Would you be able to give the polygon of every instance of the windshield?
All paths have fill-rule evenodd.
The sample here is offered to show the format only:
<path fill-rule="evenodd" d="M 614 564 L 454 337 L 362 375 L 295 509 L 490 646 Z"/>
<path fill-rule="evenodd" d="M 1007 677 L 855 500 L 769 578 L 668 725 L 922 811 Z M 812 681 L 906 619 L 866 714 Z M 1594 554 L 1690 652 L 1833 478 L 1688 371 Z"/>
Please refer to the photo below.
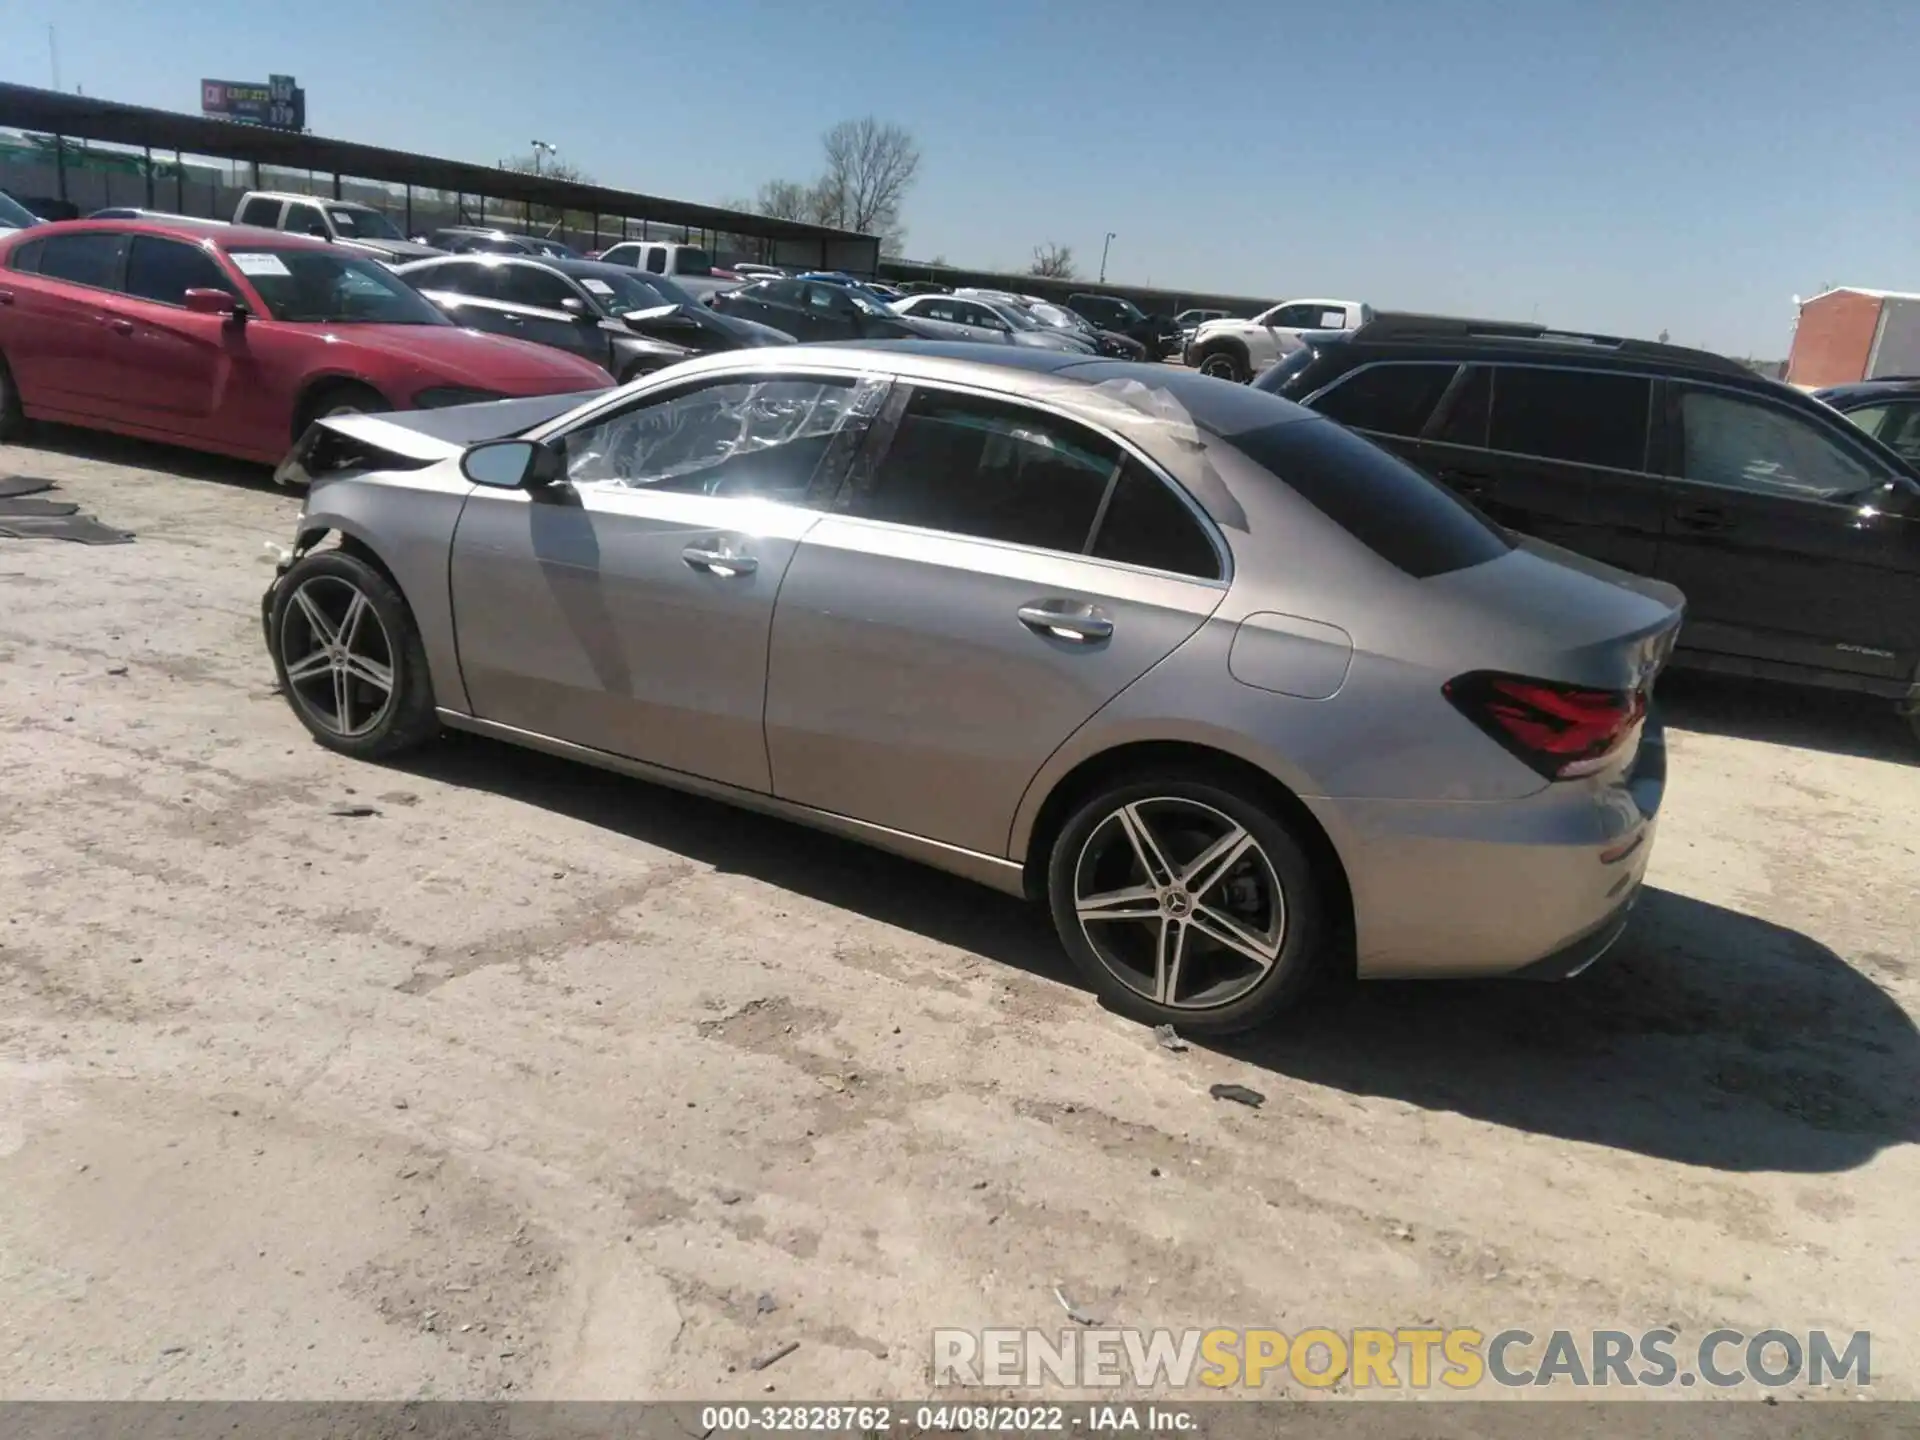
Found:
<path fill-rule="evenodd" d="M 578 251 L 563 243 L 549 239 L 540 239 L 533 242 L 537 252 L 553 258 L 570 259 L 581 258 Z"/>
<path fill-rule="evenodd" d="M 1129 321 L 1145 320 L 1145 314 L 1130 301 L 1122 298 L 1115 297 L 1110 302 L 1116 312 Z"/>
<path fill-rule="evenodd" d="M 632 312 L 672 305 L 691 306 L 695 304 L 693 297 L 669 280 L 656 276 L 611 269 L 605 273 L 575 276 L 581 286 L 588 291 L 606 314 L 617 318 Z"/>
<path fill-rule="evenodd" d="M 371 209 L 356 207 L 329 207 L 328 213 L 338 234 L 345 237 L 399 240 L 406 238 L 382 213 Z"/>
<path fill-rule="evenodd" d="M 16 202 L 4 192 L 0 192 L 0 227 L 25 228 L 38 223 L 38 218 Z"/>
<path fill-rule="evenodd" d="M 376 262 L 328 249 L 253 249 L 228 251 L 230 260 L 255 288 L 272 319 L 297 323 L 355 323 L 447 325 L 453 324 L 401 278 Z"/>
<path fill-rule="evenodd" d="M 1085 320 L 1072 312 L 1051 304 L 1042 303 L 1032 306 L 1032 315 L 1043 325 L 1050 328 L 1087 332 L 1092 328 Z"/>

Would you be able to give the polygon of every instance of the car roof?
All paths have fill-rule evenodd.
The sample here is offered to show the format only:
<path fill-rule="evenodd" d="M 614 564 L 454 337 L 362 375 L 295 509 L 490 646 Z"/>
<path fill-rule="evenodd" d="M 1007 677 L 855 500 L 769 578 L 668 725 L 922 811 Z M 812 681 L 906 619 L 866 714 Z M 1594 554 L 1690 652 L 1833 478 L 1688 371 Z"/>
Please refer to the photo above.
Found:
<path fill-rule="evenodd" d="M 297 201 L 321 207 L 335 207 L 365 210 L 376 210 L 374 206 L 364 202 L 293 192 L 281 192 L 265 190 L 248 191 L 242 199 L 269 199 L 279 201 Z"/>
<path fill-rule="evenodd" d="M 1754 388 L 1779 387 L 1735 360 L 1707 351 L 1621 337 L 1559 330 L 1539 324 L 1482 320 L 1401 312 L 1376 312 L 1372 319 L 1355 330 L 1315 344 L 1322 354 L 1343 356 L 1357 364 L 1363 358 L 1463 360 L 1470 358 L 1544 361 L 1583 368 L 1712 376 L 1718 382 L 1750 383 Z"/>
<path fill-rule="evenodd" d="M 269 245 L 277 248 L 335 250 L 339 248 L 326 241 L 269 228 L 237 225 L 209 219 L 143 216 L 135 218 L 88 219 L 54 222 L 35 230 L 49 234 L 101 230 L 119 233 L 152 235 L 194 242 L 210 241 L 222 248 L 259 248 Z"/>
<path fill-rule="evenodd" d="M 1819 389 L 1812 392 L 1816 398 L 1837 408 L 1845 409 L 1861 403 L 1910 395 L 1920 395 L 1920 377 L 1902 376 L 1898 377 L 1884 377 Z"/>

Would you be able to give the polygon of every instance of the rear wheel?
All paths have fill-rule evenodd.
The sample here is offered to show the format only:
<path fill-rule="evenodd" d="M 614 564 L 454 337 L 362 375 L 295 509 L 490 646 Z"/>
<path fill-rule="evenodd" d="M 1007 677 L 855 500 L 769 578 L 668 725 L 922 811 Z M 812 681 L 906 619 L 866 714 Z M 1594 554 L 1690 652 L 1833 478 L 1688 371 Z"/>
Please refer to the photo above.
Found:
<path fill-rule="evenodd" d="M 0 443 L 13 442 L 23 437 L 26 426 L 26 422 L 15 383 L 4 357 L 0 355 Z"/>
<path fill-rule="evenodd" d="M 1312 862 L 1285 822 L 1258 802 L 1221 788 L 1204 775 L 1167 774 L 1124 779 L 1088 799 L 1062 827 L 1049 860 L 1048 897 L 1057 932 L 1082 974 L 1114 1009 L 1149 1024 L 1171 1024 L 1192 1033 L 1228 1034 L 1258 1026 L 1300 999 L 1310 987 L 1324 945 L 1325 909 Z"/>
<path fill-rule="evenodd" d="M 420 634 L 404 598 L 379 569 L 342 549 L 312 552 L 294 564 L 275 589 L 268 624 L 271 652 L 280 686 L 297 716 L 320 743 L 337 752 L 364 759 L 383 759 L 417 746 L 439 732 L 432 687 Z"/>
<path fill-rule="evenodd" d="M 1202 374 L 1237 383 L 1245 383 L 1249 378 L 1249 367 L 1234 350 L 1213 350 L 1202 358 L 1198 368 Z"/>

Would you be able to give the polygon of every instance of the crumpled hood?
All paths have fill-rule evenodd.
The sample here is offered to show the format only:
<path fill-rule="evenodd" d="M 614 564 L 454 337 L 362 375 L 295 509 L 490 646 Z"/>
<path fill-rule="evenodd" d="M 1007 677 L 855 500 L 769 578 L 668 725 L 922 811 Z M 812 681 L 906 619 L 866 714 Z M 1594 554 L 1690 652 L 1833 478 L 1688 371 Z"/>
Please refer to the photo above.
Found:
<path fill-rule="evenodd" d="M 453 326 L 358 324 L 335 326 L 328 333 L 334 343 L 371 350 L 410 362 L 422 372 L 421 387 L 437 383 L 460 385 L 512 395 L 530 395 L 609 388 L 613 379 L 601 367 L 579 356 L 528 341 L 490 335 Z"/>

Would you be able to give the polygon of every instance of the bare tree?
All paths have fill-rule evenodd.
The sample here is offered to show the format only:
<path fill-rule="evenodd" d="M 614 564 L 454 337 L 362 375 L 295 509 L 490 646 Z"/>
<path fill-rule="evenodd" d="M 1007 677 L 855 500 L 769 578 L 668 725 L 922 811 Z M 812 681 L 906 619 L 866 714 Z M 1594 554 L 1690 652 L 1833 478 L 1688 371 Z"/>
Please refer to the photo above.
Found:
<path fill-rule="evenodd" d="M 567 161 L 530 152 L 500 162 L 500 168 L 513 172 L 571 183 L 592 184 L 592 178 L 578 167 Z M 528 228 L 543 224 L 566 223 L 566 216 L 560 210 L 544 205 L 527 204 L 522 207 Z"/>
<path fill-rule="evenodd" d="M 812 187 L 796 181 L 776 179 L 764 183 L 760 188 L 751 208 L 766 216 L 790 220 L 812 222 L 817 218 L 817 207 Z"/>
<path fill-rule="evenodd" d="M 1076 277 L 1077 271 L 1071 246 L 1066 246 L 1050 241 L 1044 245 L 1035 247 L 1029 273 L 1037 277 L 1072 279 Z"/>
<path fill-rule="evenodd" d="M 815 190 L 819 208 L 827 223 L 861 233 L 878 235 L 897 252 L 905 231 L 901 219 L 905 198 L 917 176 L 922 155 L 906 128 L 870 116 L 837 124 L 822 136 L 827 168 Z"/>

